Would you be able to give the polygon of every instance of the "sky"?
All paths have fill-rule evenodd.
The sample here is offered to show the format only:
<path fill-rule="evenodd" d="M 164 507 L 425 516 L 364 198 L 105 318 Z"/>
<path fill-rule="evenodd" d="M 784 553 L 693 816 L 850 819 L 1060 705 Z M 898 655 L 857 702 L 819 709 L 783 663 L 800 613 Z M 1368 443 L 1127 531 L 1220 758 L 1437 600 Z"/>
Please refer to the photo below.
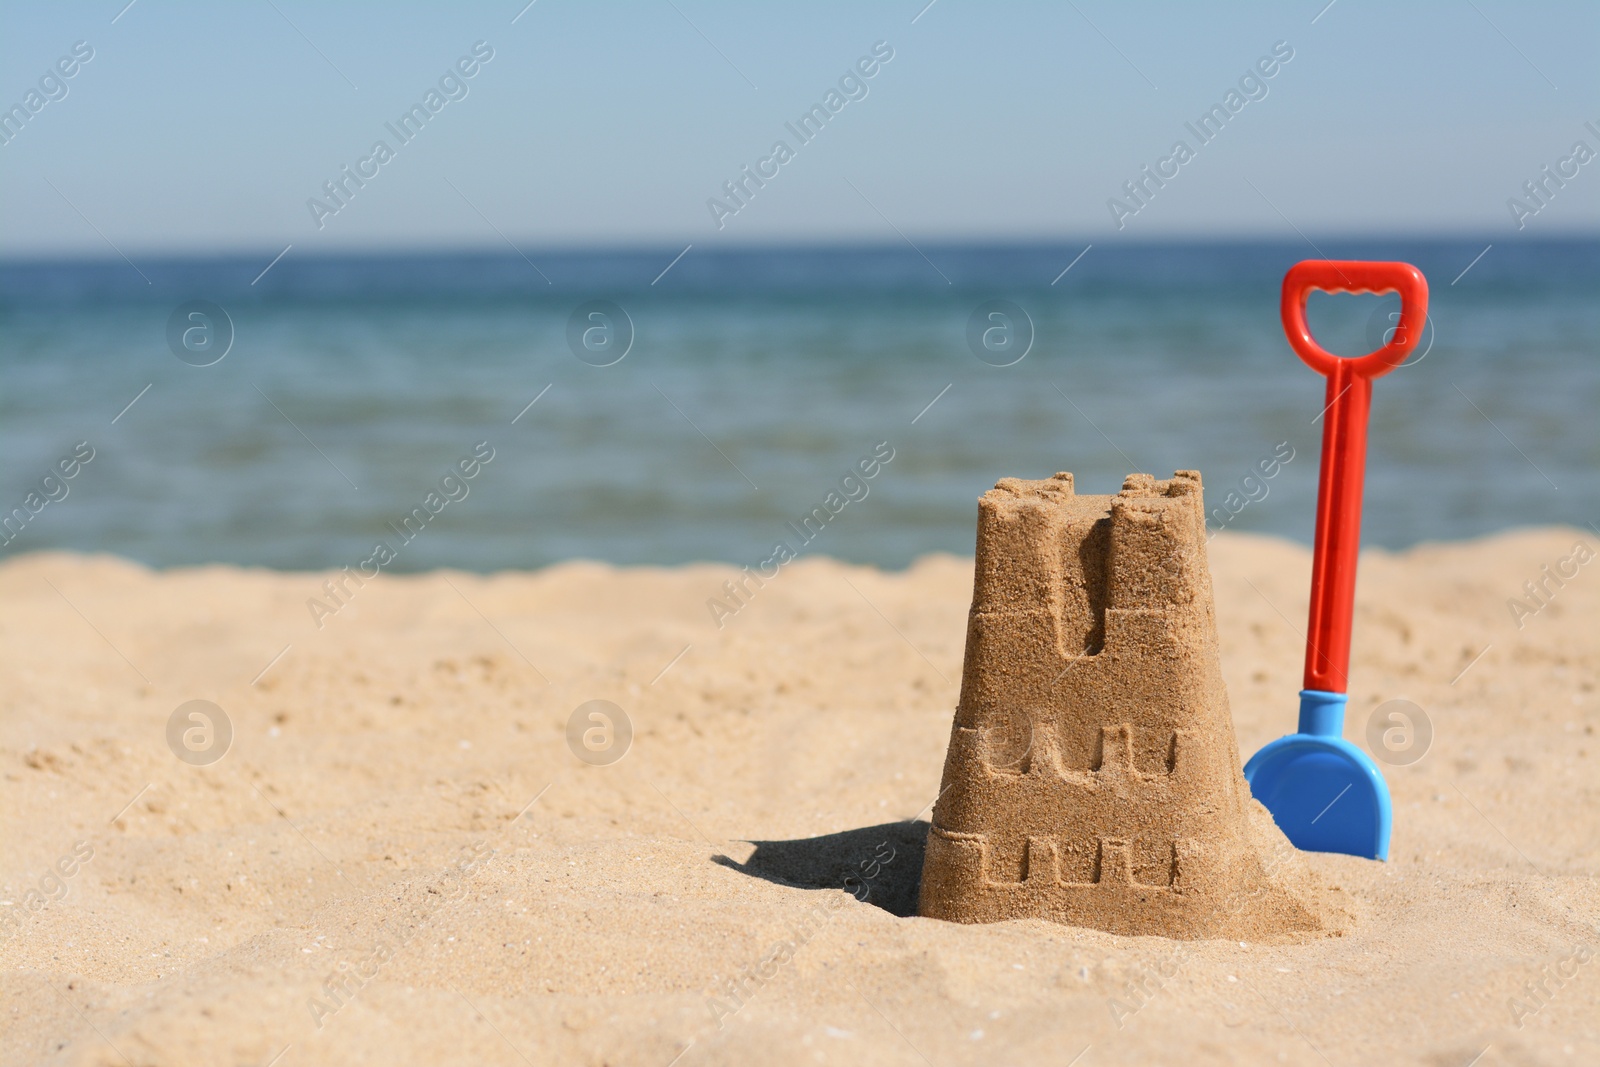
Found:
<path fill-rule="evenodd" d="M 1600 4 L 1470 0 L 1397 4 L 1363 0 L 1222 4 L 990 3 L 956 0 L 758 5 L 677 0 L 592 5 L 550 0 L 422 5 L 244 0 L 230 4 L 102 0 L 90 3 L 7 5 L 0 11 L 0 109 L 45 101 L 0 144 L 0 256 L 18 258 L 257 252 L 307 254 L 410 249 L 960 241 L 1124 241 L 1374 233 L 1560 237 L 1600 232 L 1600 164 L 1571 162 L 1575 141 L 1600 151 Z M 1534 202 L 1522 187 L 1563 162 L 1573 176 Z M 387 127 L 420 103 L 429 118 L 404 142 Z M 735 200 L 723 191 L 748 165 L 770 176 Z M 369 176 L 336 201 L 323 188 L 348 167 Z M 829 119 L 806 141 L 788 128 L 818 104 Z M 1227 123 L 1205 140 L 1187 126 L 1220 104 Z"/>

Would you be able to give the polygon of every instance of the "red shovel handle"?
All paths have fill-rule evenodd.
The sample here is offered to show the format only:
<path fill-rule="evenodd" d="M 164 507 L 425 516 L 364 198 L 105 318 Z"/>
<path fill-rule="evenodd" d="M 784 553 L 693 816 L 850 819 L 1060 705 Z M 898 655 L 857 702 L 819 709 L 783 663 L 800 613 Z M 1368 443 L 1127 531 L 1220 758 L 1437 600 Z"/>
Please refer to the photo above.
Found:
<path fill-rule="evenodd" d="M 1321 374 L 1330 378 L 1338 367 L 1348 367 L 1350 373 L 1369 379 L 1379 377 L 1399 366 L 1421 338 L 1426 317 L 1428 282 L 1418 268 L 1406 263 L 1353 261 L 1308 260 L 1296 264 L 1286 275 L 1282 287 L 1281 316 L 1290 345 L 1303 361 Z M 1362 357 L 1347 359 L 1325 351 L 1314 339 L 1305 320 L 1306 300 L 1312 290 L 1353 293 L 1400 293 L 1401 311 L 1397 327 L 1383 347 Z"/>
<path fill-rule="evenodd" d="M 1367 423 L 1372 380 L 1397 368 L 1421 339 L 1426 318 L 1428 290 L 1425 278 L 1415 266 L 1394 262 L 1310 260 L 1296 264 L 1284 277 L 1280 310 L 1289 343 L 1302 360 L 1327 379 L 1304 688 L 1338 694 L 1347 692 L 1356 569 L 1359 549 Z M 1331 292 L 1372 293 L 1399 292 L 1401 299 L 1400 319 L 1392 336 L 1380 349 L 1359 358 L 1341 358 L 1323 349 L 1313 338 L 1305 321 L 1306 298 L 1313 289 Z"/>

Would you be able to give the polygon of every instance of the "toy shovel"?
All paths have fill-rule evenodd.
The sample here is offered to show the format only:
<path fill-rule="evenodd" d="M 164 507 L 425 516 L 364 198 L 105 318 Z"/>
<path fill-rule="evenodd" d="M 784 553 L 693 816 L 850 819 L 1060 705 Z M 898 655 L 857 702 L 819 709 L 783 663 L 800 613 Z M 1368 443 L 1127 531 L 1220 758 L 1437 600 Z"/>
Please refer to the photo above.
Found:
<path fill-rule="evenodd" d="M 1280 312 L 1290 345 L 1302 360 L 1327 379 L 1306 657 L 1297 732 L 1267 744 L 1243 768 L 1254 796 L 1269 810 L 1280 829 L 1297 848 L 1386 860 L 1391 830 L 1391 800 L 1380 769 L 1364 751 L 1342 738 L 1359 542 L 1367 425 L 1373 380 L 1397 368 L 1420 340 L 1426 319 L 1428 285 L 1420 270 L 1406 263 L 1310 260 L 1297 263 L 1284 277 Z M 1397 328 L 1381 349 L 1358 358 L 1341 358 L 1326 351 L 1313 339 L 1305 320 L 1306 299 L 1311 291 L 1400 294 L 1401 310 Z"/>

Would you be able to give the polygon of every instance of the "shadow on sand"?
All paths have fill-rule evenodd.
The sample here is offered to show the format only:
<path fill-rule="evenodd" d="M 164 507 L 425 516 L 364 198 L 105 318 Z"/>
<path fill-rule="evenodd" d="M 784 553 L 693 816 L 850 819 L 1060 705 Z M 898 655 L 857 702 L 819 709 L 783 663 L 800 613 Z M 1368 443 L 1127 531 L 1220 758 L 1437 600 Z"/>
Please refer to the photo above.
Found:
<path fill-rule="evenodd" d="M 842 888 L 864 901 L 900 917 L 915 916 L 929 822 L 919 819 L 889 823 L 810 838 L 784 841 L 750 841 L 756 849 L 742 865 L 725 855 L 713 856 L 713 862 L 751 876 L 779 884 L 805 889 Z"/>

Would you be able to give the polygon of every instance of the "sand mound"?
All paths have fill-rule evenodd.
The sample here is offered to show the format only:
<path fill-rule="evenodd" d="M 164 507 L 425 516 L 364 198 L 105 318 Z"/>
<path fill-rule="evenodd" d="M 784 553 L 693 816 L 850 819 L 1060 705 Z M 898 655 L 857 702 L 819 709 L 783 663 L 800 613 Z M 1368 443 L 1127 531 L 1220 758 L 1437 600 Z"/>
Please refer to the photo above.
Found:
<path fill-rule="evenodd" d="M 1034 917 L 1121 933 L 1261 940 L 1341 928 L 1347 919 L 1331 891 L 1317 887 L 1250 793 L 1242 774 L 1219 656 L 1199 474 L 1181 470 L 1168 482 L 1133 474 L 1115 496 L 1078 496 L 1069 473 L 1041 481 L 1003 480 L 980 500 L 975 579 L 961 695 L 926 853 L 920 914 L 972 923 Z"/>

